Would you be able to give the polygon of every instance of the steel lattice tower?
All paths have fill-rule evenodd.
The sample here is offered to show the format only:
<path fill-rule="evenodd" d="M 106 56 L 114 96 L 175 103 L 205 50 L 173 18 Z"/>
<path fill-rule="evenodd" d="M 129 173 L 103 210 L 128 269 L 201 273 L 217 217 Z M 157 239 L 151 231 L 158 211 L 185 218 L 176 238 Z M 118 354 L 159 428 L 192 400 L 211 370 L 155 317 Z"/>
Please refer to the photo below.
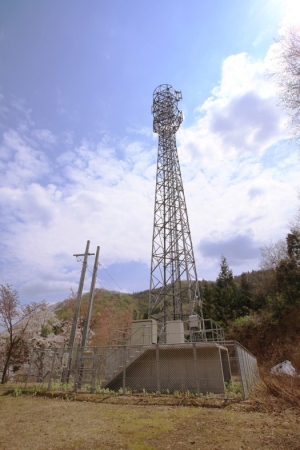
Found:
<path fill-rule="evenodd" d="M 168 320 L 185 319 L 188 315 L 198 313 L 203 321 L 202 305 L 189 224 L 177 150 L 175 135 L 183 119 L 182 112 L 178 110 L 178 103 L 182 98 L 181 92 L 175 91 L 171 85 L 163 84 L 156 88 L 153 95 L 152 113 L 154 117 L 153 122 L 153 131 L 159 134 L 154 214 L 149 303 L 149 315 L 155 315 L 165 323 Z"/>

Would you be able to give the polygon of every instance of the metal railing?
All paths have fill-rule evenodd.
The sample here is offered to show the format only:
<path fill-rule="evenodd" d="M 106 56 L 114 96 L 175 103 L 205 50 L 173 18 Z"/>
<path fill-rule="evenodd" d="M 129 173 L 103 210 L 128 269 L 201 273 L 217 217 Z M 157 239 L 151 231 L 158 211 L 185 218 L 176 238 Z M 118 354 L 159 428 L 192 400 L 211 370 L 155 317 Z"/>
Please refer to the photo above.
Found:
<path fill-rule="evenodd" d="M 184 342 L 222 342 L 225 340 L 224 329 L 211 319 L 205 319 L 201 320 L 201 328 L 197 329 L 188 329 L 187 325 L 189 315 L 183 316 L 184 334 Z M 133 332 L 131 327 L 112 329 L 110 333 L 109 346 L 128 345 L 140 331 L 144 327 L 142 326 L 134 331 Z M 167 334 L 162 318 L 158 323 L 157 343 L 167 343 Z M 150 337 L 148 333 L 146 337 Z M 168 319 L 172 317 L 168 317 Z"/>

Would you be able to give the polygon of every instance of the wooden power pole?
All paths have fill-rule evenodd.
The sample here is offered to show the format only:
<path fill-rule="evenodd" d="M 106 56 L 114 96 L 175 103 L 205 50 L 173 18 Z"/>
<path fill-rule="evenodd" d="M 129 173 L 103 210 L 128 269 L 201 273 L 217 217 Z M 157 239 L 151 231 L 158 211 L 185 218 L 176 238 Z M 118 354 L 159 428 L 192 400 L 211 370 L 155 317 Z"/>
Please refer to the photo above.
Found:
<path fill-rule="evenodd" d="M 84 257 L 79 284 L 76 301 L 72 324 L 69 341 L 68 348 L 68 353 L 65 353 L 63 359 L 64 360 L 63 364 L 63 368 L 62 381 L 68 383 L 70 374 L 72 361 L 72 356 L 78 319 L 82 294 L 87 266 L 88 256 L 95 254 L 89 252 L 90 241 L 88 240 L 86 245 L 86 249 L 84 254 L 75 254 L 72 256 L 78 257 L 82 256 Z"/>
<path fill-rule="evenodd" d="M 75 307 L 72 325 L 69 342 L 69 346 L 68 344 L 69 349 L 72 349 L 74 345 L 76 329 L 77 327 L 78 318 L 84 283 L 85 276 L 87 265 L 88 256 L 90 255 L 94 255 L 94 253 L 89 253 L 90 240 L 87 241 L 86 249 L 84 254 L 74 254 L 75 257 L 84 256 L 80 280 Z"/>
<path fill-rule="evenodd" d="M 91 283 L 89 299 L 87 311 L 84 325 L 82 341 L 81 347 L 84 349 L 85 348 L 87 343 L 90 325 L 90 321 L 93 302 L 95 285 L 96 281 L 98 266 L 100 248 L 98 245 L 95 258 L 95 262 L 93 270 L 92 280 Z"/>

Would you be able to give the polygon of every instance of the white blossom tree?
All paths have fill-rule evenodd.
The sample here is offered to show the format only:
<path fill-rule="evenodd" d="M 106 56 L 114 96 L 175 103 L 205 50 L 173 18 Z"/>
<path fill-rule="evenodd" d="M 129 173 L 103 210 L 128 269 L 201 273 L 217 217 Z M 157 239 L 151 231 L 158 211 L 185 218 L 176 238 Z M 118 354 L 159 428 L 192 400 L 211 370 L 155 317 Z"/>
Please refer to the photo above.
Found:
<path fill-rule="evenodd" d="M 4 329 L 0 336 L 0 347 L 2 366 L 1 384 L 5 383 L 8 379 L 10 367 L 12 360 L 19 367 L 26 362 L 26 354 L 28 355 L 30 347 L 46 348 L 63 346 L 65 338 L 61 333 L 61 322 L 56 316 L 53 307 L 49 307 L 45 301 L 23 305 L 20 304 L 18 292 L 8 284 L 0 284 L 0 324 Z"/>

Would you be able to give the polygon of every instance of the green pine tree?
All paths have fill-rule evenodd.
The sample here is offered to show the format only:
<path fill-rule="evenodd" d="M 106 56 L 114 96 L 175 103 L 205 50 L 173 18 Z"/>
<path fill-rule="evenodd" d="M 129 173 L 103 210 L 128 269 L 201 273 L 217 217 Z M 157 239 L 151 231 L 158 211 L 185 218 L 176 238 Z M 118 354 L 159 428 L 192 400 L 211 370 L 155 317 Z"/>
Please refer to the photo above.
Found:
<path fill-rule="evenodd" d="M 216 281 L 216 320 L 225 326 L 227 325 L 230 320 L 236 317 L 236 312 L 235 308 L 237 297 L 237 288 L 233 278 L 233 274 L 231 269 L 229 267 L 226 258 L 222 255 L 221 259 L 220 270 L 219 274 Z"/>

